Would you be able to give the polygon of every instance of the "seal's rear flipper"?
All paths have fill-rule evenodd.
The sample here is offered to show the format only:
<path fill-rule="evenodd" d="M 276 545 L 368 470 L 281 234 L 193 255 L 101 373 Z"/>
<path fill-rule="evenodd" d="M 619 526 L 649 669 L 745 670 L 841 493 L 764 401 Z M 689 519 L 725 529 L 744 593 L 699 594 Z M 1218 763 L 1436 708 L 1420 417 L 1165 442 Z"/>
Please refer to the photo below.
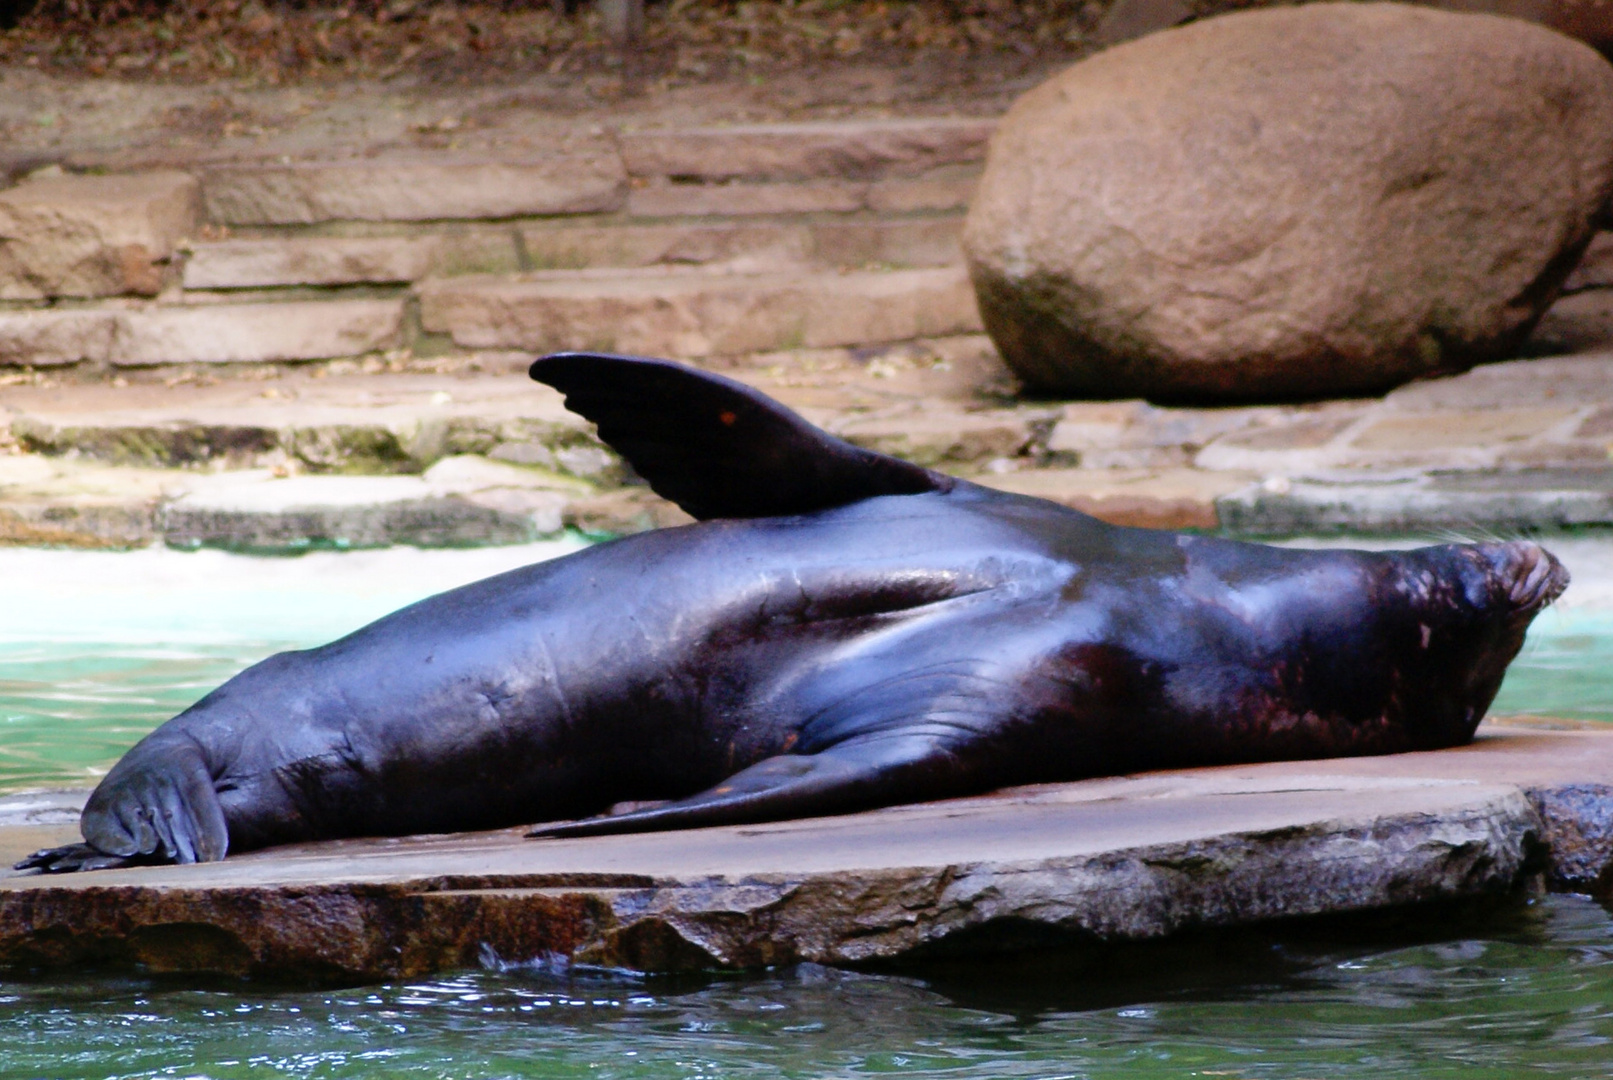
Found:
<path fill-rule="evenodd" d="M 825 433 L 772 399 L 736 381 L 666 361 L 589 353 L 562 353 L 543 357 L 531 365 L 530 376 L 563 392 L 568 408 L 597 423 L 601 439 L 622 454 L 654 490 L 698 519 L 761 517 L 807 513 L 884 495 L 903 495 L 950 490 L 952 479 L 898 459 L 863 449 Z"/>
<path fill-rule="evenodd" d="M 763 760 L 702 793 L 652 809 L 617 815 L 537 827 L 528 836 L 562 838 L 740 824 L 849 813 L 886 806 L 976 793 L 980 786 L 977 776 L 959 767 L 959 759 L 932 735 L 887 735 L 853 739 L 812 755 L 781 755 Z"/>
<path fill-rule="evenodd" d="M 97 786 L 81 816 L 81 831 L 88 843 L 43 850 L 16 864 L 16 869 L 38 869 L 48 873 L 161 863 L 189 863 L 222 859 L 228 847 L 227 824 L 211 778 L 199 750 L 187 740 L 161 738 L 161 729 L 129 751 Z"/>
<path fill-rule="evenodd" d="M 13 868 L 17 870 L 35 869 L 47 874 L 121 868 L 140 865 L 153 865 L 166 861 L 149 856 L 119 856 L 106 854 L 86 843 L 78 843 L 55 848 L 43 849 L 14 864 Z"/>

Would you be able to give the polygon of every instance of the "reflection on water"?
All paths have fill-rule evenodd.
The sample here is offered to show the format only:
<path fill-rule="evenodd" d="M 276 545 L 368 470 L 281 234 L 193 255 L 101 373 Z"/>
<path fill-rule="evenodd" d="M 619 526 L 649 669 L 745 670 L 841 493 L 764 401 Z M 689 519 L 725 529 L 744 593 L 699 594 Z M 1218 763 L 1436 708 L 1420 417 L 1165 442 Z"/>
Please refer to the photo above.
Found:
<path fill-rule="evenodd" d="M 1440 917 L 1401 927 L 1334 923 L 1091 956 L 1074 952 L 881 976 L 805 966 L 747 976 L 669 979 L 520 968 L 334 991 L 112 977 L 0 982 L 0 1078 L 223 1078 L 852 1077 L 887 1074 L 991 1080 L 1019 1077 L 1435 1078 L 1606 1077 L 1613 1068 L 1613 918 L 1583 898 L 1556 897 L 1532 905 L 1514 904 L 1466 922 Z"/>
<path fill-rule="evenodd" d="M 31 646 L 0 644 L 0 791 L 89 785 L 145 732 L 208 692 L 212 687 L 261 656 L 256 650 L 206 649 L 195 647 L 142 648 L 111 644 L 86 653 L 83 643 L 51 643 Z"/>

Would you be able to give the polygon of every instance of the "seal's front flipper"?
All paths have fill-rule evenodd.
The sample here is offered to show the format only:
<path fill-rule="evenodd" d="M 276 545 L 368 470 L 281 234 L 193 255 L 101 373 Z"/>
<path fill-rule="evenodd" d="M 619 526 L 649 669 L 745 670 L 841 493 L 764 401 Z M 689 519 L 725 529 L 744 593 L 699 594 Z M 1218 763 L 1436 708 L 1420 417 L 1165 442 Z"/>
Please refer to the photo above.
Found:
<path fill-rule="evenodd" d="M 751 823 L 848 813 L 890 805 L 975 793 L 979 782 L 941 740 L 929 735 L 884 734 L 880 736 L 849 740 L 816 754 L 774 756 L 743 770 L 705 792 L 652 809 L 561 824 L 541 826 L 527 835 L 561 838 Z"/>
<path fill-rule="evenodd" d="M 857 447 L 823 432 L 777 402 L 736 381 L 666 361 L 589 353 L 562 353 L 543 357 L 531 365 L 530 376 L 563 392 L 567 407 L 596 423 L 601 439 L 622 454 L 654 490 L 698 519 L 760 517 L 808 513 L 874 497 L 950 490 L 952 479 L 910 463 Z"/>
<path fill-rule="evenodd" d="M 81 817 L 81 830 L 88 844 L 112 856 L 150 856 L 161 862 L 188 863 L 223 859 L 228 846 L 228 828 L 209 772 L 199 750 L 189 741 L 160 729 L 122 757 L 92 794 Z"/>
<path fill-rule="evenodd" d="M 1058 596 L 1063 578 L 1040 583 L 1025 579 L 1002 591 L 988 590 L 926 605 L 926 615 L 853 640 L 779 690 L 770 705 L 783 716 L 800 717 L 796 752 L 764 759 L 701 793 L 650 810 L 537 828 L 532 835 L 566 837 L 757 822 L 848 813 L 891 805 L 979 794 L 1003 786 L 1065 776 L 1105 761 L 1102 734 L 1092 734 L 1093 722 L 1115 713 L 1106 685 L 1114 681 L 1100 663 L 1093 673 L 1084 667 L 1103 658 L 1070 654 L 1069 628 L 1049 616 L 1048 596 Z"/>
<path fill-rule="evenodd" d="M 17 869 L 38 869 L 48 873 L 167 863 L 189 863 L 222 859 L 228 847 L 228 831 L 224 814 L 200 751 L 187 738 L 170 736 L 161 729 L 129 751 L 111 770 L 91 796 L 81 816 L 81 831 L 87 843 L 40 851 L 15 865 Z"/>

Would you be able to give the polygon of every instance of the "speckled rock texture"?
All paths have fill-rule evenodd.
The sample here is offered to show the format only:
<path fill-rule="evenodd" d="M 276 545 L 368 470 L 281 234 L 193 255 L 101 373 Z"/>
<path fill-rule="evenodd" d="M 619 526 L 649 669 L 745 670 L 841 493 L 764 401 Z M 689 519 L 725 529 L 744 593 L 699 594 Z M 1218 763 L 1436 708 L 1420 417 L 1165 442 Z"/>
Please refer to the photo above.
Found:
<path fill-rule="evenodd" d="M 1473 745 L 1442 751 L 1150 773 L 1041 786 L 831 818 L 570 840 L 523 840 L 523 830 L 290 845 L 191 866 L 129 868 L 47 878 L 0 869 L 0 969 L 136 963 L 148 970 L 374 980 L 476 964 L 522 964 L 547 957 L 645 971 L 754 967 L 803 961 L 842 964 L 1081 942 L 1124 942 L 1299 916 L 1317 916 L 1490 896 L 1543 886 L 1608 895 L 1613 877 L 1613 794 L 1602 781 L 1613 767 L 1613 736 L 1600 725 L 1562 731 L 1556 720 L 1483 725 Z M 0 797 L 0 868 L 34 849 L 72 840 L 83 792 Z"/>
<path fill-rule="evenodd" d="M 1589 47 L 1520 20 L 1385 4 L 1322 4 L 1235 13 L 1151 35 L 1086 59 L 1022 97 L 999 126 L 963 240 L 986 326 L 1010 366 L 1032 389 L 1076 396 L 1209 402 L 1308 398 L 1380 391 L 1411 379 L 1504 357 L 1526 337 L 1587 245 L 1613 190 L 1613 67 Z"/>
<path fill-rule="evenodd" d="M 0 875 L 0 968 L 135 962 L 150 970 L 370 979 L 415 975 L 447 967 L 559 955 L 577 962 L 647 971 L 756 967 L 805 961 L 838 964 L 897 958 L 920 950 L 975 951 L 1011 932 L 1047 940 L 1126 941 L 1276 918 L 1367 910 L 1504 893 L 1526 873 L 1541 825 L 1525 795 L 1504 785 L 1432 785 L 1287 776 L 1275 784 L 1259 779 L 1120 780 L 1046 787 L 835 818 L 576 841 L 525 841 L 518 830 L 449 837 L 294 846 L 202 866 L 139 869 L 40 879 Z"/>

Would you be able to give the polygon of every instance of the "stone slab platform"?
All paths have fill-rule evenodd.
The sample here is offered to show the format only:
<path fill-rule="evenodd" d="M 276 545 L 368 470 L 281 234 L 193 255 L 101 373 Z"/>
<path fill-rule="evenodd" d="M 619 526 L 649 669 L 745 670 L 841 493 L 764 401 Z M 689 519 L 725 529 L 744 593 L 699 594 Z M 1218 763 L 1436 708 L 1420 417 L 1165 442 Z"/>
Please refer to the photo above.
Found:
<path fill-rule="evenodd" d="M 1557 889 L 1606 886 L 1613 837 L 1613 732 L 1487 726 L 1471 748 L 1391 757 L 1185 770 L 1016 789 L 979 797 L 807 821 L 568 841 L 523 839 L 522 831 L 293 845 L 201 866 L 140 868 L 52 878 L 0 873 L 0 965 L 36 966 L 133 961 L 155 970 L 230 972 L 360 979 L 402 976 L 496 960 L 519 963 L 558 953 L 575 961 L 653 971 L 798 962 L 857 963 L 944 950 L 988 949 L 1002 936 L 1122 941 L 1279 918 L 1349 912 L 1503 892 L 1541 874 Z M 0 805 L 0 857 L 7 862 L 38 846 L 72 839 L 71 799 L 17 795 Z"/>

